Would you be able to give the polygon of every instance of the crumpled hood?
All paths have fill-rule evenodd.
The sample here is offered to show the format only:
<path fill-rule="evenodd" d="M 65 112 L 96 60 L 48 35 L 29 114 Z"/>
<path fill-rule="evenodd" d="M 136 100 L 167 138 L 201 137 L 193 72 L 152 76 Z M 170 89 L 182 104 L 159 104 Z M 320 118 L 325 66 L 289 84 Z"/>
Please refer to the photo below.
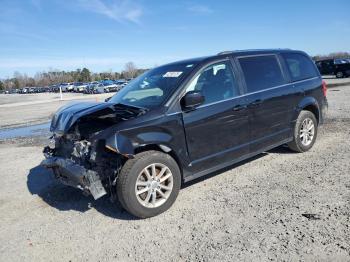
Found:
<path fill-rule="evenodd" d="M 60 108 L 55 114 L 52 119 L 50 129 L 51 132 L 66 133 L 69 129 L 80 117 L 114 106 L 110 103 L 100 102 L 80 102 L 78 103 L 70 103 Z"/>

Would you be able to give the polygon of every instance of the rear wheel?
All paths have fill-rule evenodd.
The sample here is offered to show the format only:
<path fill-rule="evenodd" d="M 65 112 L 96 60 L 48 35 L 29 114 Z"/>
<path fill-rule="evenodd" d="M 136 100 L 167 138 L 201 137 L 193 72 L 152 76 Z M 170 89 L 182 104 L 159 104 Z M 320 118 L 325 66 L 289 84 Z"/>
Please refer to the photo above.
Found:
<path fill-rule="evenodd" d="M 344 77 L 344 73 L 340 71 L 336 73 L 336 77 L 339 78 L 343 78 Z"/>
<path fill-rule="evenodd" d="M 127 161 L 118 177 L 117 186 L 117 190 L 118 198 L 121 204 L 128 212 L 137 217 L 144 218 L 155 216 L 167 210 L 175 201 L 179 192 L 181 184 L 181 177 L 179 168 L 175 160 L 167 154 L 156 151 L 147 151 L 137 154 L 134 158 Z"/>
<path fill-rule="evenodd" d="M 288 144 L 289 148 L 294 151 L 299 152 L 304 152 L 308 151 L 312 147 L 315 142 L 317 135 L 317 121 L 315 116 L 312 112 L 304 110 L 302 111 L 301 111 L 297 119 L 294 129 L 293 137 L 293 141 Z"/>

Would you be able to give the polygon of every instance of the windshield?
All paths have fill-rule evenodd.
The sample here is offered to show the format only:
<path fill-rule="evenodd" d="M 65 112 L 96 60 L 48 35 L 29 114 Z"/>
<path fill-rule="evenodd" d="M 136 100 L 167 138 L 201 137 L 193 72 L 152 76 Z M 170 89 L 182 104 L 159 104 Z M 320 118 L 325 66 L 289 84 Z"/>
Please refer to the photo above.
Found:
<path fill-rule="evenodd" d="M 168 65 L 155 68 L 146 72 L 133 80 L 111 98 L 109 102 L 125 104 L 138 107 L 149 108 L 154 108 L 159 106 L 166 101 L 166 100 L 173 92 L 177 87 L 180 81 L 188 75 L 193 68 L 195 64 L 175 64 L 171 65 Z"/>

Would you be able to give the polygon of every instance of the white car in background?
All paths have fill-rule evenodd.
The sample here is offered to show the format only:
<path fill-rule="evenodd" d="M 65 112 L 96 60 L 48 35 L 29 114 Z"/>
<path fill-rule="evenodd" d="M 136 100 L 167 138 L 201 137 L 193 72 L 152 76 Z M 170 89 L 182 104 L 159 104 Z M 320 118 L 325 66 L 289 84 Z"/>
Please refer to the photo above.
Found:
<path fill-rule="evenodd" d="M 68 92 L 72 92 L 74 88 L 74 84 L 72 83 L 67 83 L 67 84 L 66 88 Z"/>
<path fill-rule="evenodd" d="M 106 92 L 105 86 L 101 83 L 97 83 L 95 84 L 94 84 L 92 92 L 96 94 L 108 92 L 107 90 Z"/>
<path fill-rule="evenodd" d="M 69 92 L 73 91 L 74 87 L 73 83 L 61 83 L 60 87 L 63 93 L 64 92 Z"/>
<path fill-rule="evenodd" d="M 85 92 L 83 91 L 87 88 L 88 84 L 87 83 L 77 82 L 75 84 L 74 82 L 74 87 L 73 91 L 76 92 Z"/>
<path fill-rule="evenodd" d="M 90 82 L 85 90 L 84 94 L 85 93 L 89 94 L 100 93 L 105 93 L 105 90 L 103 84 L 97 81 L 93 81 L 95 82 Z"/>
<path fill-rule="evenodd" d="M 124 86 L 128 84 L 128 81 L 124 79 L 118 79 L 120 80 L 116 80 L 115 82 L 117 86 L 117 91 L 121 90 Z"/>
<path fill-rule="evenodd" d="M 117 91 L 117 84 L 114 84 L 116 83 L 112 80 L 103 80 L 102 83 L 104 87 L 106 93 L 107 92 L 113 92 Z"/>

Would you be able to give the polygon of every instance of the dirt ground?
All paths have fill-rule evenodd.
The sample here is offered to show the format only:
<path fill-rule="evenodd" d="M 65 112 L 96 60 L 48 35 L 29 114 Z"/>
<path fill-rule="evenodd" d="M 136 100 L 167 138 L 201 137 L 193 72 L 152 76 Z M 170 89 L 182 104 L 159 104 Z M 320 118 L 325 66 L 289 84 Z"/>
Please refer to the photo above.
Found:
<path fill-rule="evenodd" d="M 350 84 L 350 77 L 341 78 L 337 78 L 333 75 L 325 75 L 327 76 L 323 76 L 323 78 L 327 84 L 329 86 L 333 87 L 342 85 L 346 84 Z"/>
<path fill-rule="evenodd" d="M 110 203 L 107 197 L 95 201 L 90 197 L 83 196 L 80 191 L 56 183 L 49 172 L 38 166 L 43 157 L 41 151 L 46 138 L 42 137 L 0 141 L 0 164 L 2 181 L 0 185 L 0 261 L 258 261 L 262 260 L 315 261 L 350 261 L 350 85 L 328 90 L 329 108 L 326 122 L 319 131 L 317 142 L 310 152 L 302 154 L 293 153 L 286 148 L 281 147 L 187 185 L 180 192 L 178 199 L 170 210 L 154 218 L 142 220 L 133 218 L 116 204 Z M 31 117 L 36 118 L 40 112 L 33 109 Z M 56 104 L 47 109 L 53 111 Z M 1 113 L 1 123 L 5 114 Z"/>

